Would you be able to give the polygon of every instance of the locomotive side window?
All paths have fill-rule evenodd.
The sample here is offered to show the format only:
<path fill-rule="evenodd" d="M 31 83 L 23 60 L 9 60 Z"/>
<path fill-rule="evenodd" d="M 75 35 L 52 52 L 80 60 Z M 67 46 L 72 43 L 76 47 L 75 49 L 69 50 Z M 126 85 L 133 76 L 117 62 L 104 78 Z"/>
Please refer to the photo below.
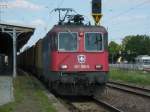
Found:
<path fill-rule="evenodd" d="M 63 32 L 59 33 L 58 41 L 58 45 L 59 51 L 76 51 L 77 49 L 77 39 L 78 41 L 77 37 L 77 33 L 71 32 Z"/>
<path fill-rule="evenodd" d="M 49 42 L 49 47 L 52 51 L 55 50 L 53 51 L 57 50 L 58 43 L 57 42 L 57 36 L 54 34 L 50 35 L 51 38 L 48 38 L 47 42 L 48 40 Z"/>
<path fill-rule="evenodd" d="M 102 51 L 103 49 L 103 41 L 102 34 L 100 33 L 85 33 L 85 49 L 88 51 Z"/>

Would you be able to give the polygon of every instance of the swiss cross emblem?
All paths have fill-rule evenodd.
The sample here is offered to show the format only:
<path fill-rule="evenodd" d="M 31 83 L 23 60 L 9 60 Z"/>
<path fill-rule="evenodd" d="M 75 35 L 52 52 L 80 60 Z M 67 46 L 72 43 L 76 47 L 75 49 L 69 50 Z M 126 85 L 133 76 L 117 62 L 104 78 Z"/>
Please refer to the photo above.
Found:
<path fill-rule="evenodd" d="M 77 58 L 78 59 L 78 63 L 85 63 L 86 61 L 86 56 L 84 55 L 78 55 Z"/>

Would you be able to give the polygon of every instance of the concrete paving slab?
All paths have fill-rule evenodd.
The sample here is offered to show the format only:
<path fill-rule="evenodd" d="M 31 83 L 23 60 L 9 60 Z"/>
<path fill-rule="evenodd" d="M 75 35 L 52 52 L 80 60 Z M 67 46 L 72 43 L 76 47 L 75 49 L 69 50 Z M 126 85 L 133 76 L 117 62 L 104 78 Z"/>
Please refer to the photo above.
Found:
<path fill-rule="evenodd" d="M 14 97 L 13 99 L 13 78 L 10 76 L 0 76 L 0 105 L 3 105 L 12 101 L 13 101 Z"/>

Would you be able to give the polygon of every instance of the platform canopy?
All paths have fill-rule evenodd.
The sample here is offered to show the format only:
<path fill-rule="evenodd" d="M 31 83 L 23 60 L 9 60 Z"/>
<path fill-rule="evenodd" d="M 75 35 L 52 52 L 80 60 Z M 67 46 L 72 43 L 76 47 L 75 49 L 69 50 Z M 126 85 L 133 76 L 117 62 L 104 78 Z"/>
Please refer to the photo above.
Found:
<path fill-rule="evenodd" d="M 4 54 L 8 56 L 10 60 L 9 62 L 11 63 L 12 61 L 13 75 L 15 78 L 16 76 L 16 57 L 17 51 L 18 51 L 26 44 L 33 34 L 35 29 L 35 28 L 28 26 L 20 25 L 12 24 L 4 23 L 0 23 L 0 53 Z"/>

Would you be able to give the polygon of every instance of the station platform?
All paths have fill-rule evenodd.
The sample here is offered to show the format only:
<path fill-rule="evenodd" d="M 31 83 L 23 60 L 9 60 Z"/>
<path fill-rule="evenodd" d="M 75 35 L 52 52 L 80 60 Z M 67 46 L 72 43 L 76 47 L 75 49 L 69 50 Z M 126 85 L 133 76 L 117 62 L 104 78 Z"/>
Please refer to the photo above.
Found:
<path fill-rule="evenodd" d="M 17 70 L 17 53 L 19 53 L 21 48 L 26 44 L 33 34 L 35 29 L 35 28 L 23 25 L 12 24 L 8 23 L 0 22 L 0 72 L 1 70 L 3 71 L 5 70 L 2 70 L 2 69 L 4 65 L 7 65 L 8 69 L 12 69 L 14 79 L 16 77 L 17 73 L 16 74 Z M 11 74 L 12 76 L 12 73 Z"/>
<path fill-rule="evenodd" d="M 11 74 L 9 75 L 10 74 L 4 75 L 0 73 L 0 106 L 8 103 L 14 100 L 13 93 L 13 78 Z"/>

